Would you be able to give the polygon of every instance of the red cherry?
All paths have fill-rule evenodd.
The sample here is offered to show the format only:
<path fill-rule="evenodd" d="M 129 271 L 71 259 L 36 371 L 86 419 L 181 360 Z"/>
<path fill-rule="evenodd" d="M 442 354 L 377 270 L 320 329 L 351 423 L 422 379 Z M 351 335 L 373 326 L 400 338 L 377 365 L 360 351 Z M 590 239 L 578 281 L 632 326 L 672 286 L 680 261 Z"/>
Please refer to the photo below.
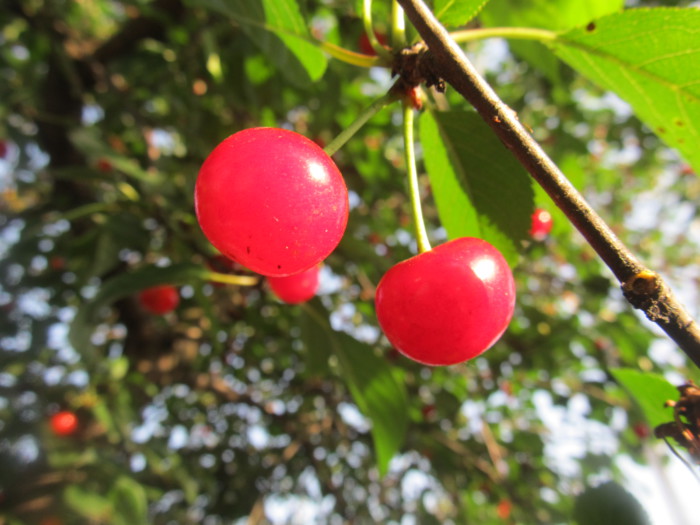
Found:
<path fill-rule="evenodd" d="M 60 256 L 52 256 L 49 261 L 49 265 L 51 269 L 57 271 L 62 270 L 64 269 L 66 265 L 66 261 L 64 257 Z"/>
<path fill-rule="evenodd" d="M 174 286 L 168 285 L 162 285 L 146 289 L 140 292 L 139 296 L 139 300 L 144 309 L 154 314 L 161 315 L 173 311 L 178 305 L 180 300 L 178 291 Z"/>
<path fill-rule="evenodd" d="M 694 169 L 689 165 L 685 164 L 681 166 L 680 173 L 682 175 L 694 175 Z"/>
<path fill-rule="evenodd" d="M 291 131 L 273 128 L 252 128 L 235 133 L 216 147 L 203 164 L 196 182 L 195 193 L 195 209 L 200 226 L 210 242 L 224 254 L 256 272 L 268 276 L 285 276 L 302 272 L 321 262 L 339 243 L 347 223 L 349 206 L 347 189 L 341 173 L 328 155 L 310 139 Z"/>
<path fill-rule="evenodd" d="M 72 434 L 78 429 L 78 420 L 75 414 L 69 411 L 61 411 L 51 416 L 50 425 L 53 433 L 59 436 L 67 436 Z"/>
<path fill-rule="evenodd" d="M 436 412 L 436 408 L 434 404 L 427 404 L 429 405 L 425 405 L 421 408 L 421 412 L 425 420 L 432 420 L 435 418 Z"/>
<path fill-rule="evenodd" d="M 364 32 L 359 36 L 358 46 L 360 50 L 363 54 L 372 56 L 376 56 L 377 54 L 370 42 L 366 32 Z M 375 36 L 381 45 L 386 47 L 387 43 L 387 38 L 385 34 L 377 32 L 375 32 Z"/>
<path fill-rule="evenodd" d="M 644 439 L 648 438 L 650 434 L 650 430 L 648 425 L 642 422 L 638 422 L 633 425 L 633 430 L 639 439 Z"/>
<path fill-rule="evenodd" d="M 551 232 L 553 225 L 553 219 L 550 213 L 543 209 L 537 208 L 532 216 L 532 222 L 530 231 L 530 235 L 537 240 L 542 240 Z"/>
<path fill-rule="evenodd" d="M 268 277 L 268 281 L 273 292 L 283 301 L 289 304 L 296 304 L 304 302 L 314 297 L 319 285 L 319 273 L 320 267 L 317 265 L 305 271 L 295 275 L 279 277 Z"/>
<path fill-rule="evenodd" d="M 497 507 L 497 514 L 500 519 L 505 520 L 509 518 L 511 514 L 512 508 L 512 503 L 508 500 L 501 500 Z"/>
<path fill-rule="evenodd" d="M 105 173 L 109 173 L 113 170 L 113 166 L 111 162 L 108 160 L 104 158 L 100 158 L 97 162 L 97 168 L 101 171 Z"/>
<path fill-rule="evenodd" d="M 493 345 L 507 328 L 514 310 L 515 300 L 515 286 L 511 270 L 500 252 L 485 240 L 464 237 L 453 240 L 395 265 L 380 280 L 376 294 L 376 312 L 380 326 L 391 343 L 407 357 L 426 365 L 449 365 L 463 362 L 480 354 Z"/>

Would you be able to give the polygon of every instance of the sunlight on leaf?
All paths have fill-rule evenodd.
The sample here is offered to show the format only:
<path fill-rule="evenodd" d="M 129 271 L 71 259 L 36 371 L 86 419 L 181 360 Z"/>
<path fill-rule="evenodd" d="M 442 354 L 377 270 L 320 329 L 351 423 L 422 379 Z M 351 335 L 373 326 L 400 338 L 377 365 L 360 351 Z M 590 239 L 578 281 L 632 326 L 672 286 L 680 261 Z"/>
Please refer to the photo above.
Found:
<path fill-rule="evenodd" d="M 575 69 L 603 88 L 613 91 L 630 104 L 639 118 L 667 144 L 676 148 L 696 170 L 700 170 L 700 69 L 700 9 L 656 8 L 652 9 L 636 9 L 604 17 L 583 27 L 564 33 L 551 45 L 557 55 Z"/>

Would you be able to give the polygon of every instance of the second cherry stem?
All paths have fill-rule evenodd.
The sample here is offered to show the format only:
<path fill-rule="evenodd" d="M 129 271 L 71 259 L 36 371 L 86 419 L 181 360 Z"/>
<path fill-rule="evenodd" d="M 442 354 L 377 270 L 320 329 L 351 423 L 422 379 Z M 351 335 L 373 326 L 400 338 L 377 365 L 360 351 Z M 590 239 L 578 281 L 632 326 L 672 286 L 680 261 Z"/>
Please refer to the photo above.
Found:
<path fill-rule="evenodd" d="M 408 179 L 412 215 L 417 242 L 418 252 L 423 253 L 429 251 L 431 247 L 424 222 L 421 203 L 417 169 L 416 164 L 413 132 L 414 128 L 414 111 L 409 102 L 403 102 L 403 131 L 405 160 Z"/>

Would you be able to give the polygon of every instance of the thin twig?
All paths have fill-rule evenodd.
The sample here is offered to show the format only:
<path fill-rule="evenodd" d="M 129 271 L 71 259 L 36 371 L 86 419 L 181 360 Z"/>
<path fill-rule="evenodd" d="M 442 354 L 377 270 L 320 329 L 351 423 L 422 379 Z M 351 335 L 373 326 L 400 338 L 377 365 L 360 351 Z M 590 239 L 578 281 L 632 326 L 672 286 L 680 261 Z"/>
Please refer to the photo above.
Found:
<path fill-rule="evenodd" d="M 490 86 L 476 71 L 464 53 L 422 0 L 397 0 L 428 46 L 428 56 L 421 62 L 431 70 L 431 76 L 443 79 L 461 94 L 472 105 L 505 145 L 566 215 L 611 270 L 622 285 L 624 295 L 633 306 L 644 311 L 648 318 L 659 325 L 679 346 L 696 365 L 700 368 L 700 328 L 685 309 L 677 300 L 658 274 L 646 268 L 618 238 L 569 181 L 518 120 L 516 115 L 496 94 Z"/>
<path fill-rule="evenodd" d="M 698 483 L 700 483 L 700 478 L 691 464 L 684 458 L 680 454 L 675 448 L 669 441 L 667 437 L 663 437 L 664 441 L 674 456 L 678 458 L 690 472 Z"/>

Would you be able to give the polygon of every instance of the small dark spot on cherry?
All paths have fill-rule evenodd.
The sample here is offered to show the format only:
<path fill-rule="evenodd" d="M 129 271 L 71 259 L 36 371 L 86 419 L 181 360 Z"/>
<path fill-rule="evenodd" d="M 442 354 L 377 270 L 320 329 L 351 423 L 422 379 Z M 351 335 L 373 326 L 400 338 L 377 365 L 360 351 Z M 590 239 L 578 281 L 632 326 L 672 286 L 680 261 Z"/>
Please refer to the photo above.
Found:
<path fill-rule="evenodd" d="M 595 30 L 596 29 L 596 25 L 594 22 L 591 22 L 586 26 L 586 30 L 589 32 L 591 32 Z"/>
<path fill-rule="evenodd" d="M 246 246 L 246 250 L 247 254 L 250 254 L 251 252 L 251 248 L 250 246 Z"/>
<path fill-rule="evenodd" d="M 277 267 L 277 269 L 281 269 L 281 265 L 278 264 Z"/>

